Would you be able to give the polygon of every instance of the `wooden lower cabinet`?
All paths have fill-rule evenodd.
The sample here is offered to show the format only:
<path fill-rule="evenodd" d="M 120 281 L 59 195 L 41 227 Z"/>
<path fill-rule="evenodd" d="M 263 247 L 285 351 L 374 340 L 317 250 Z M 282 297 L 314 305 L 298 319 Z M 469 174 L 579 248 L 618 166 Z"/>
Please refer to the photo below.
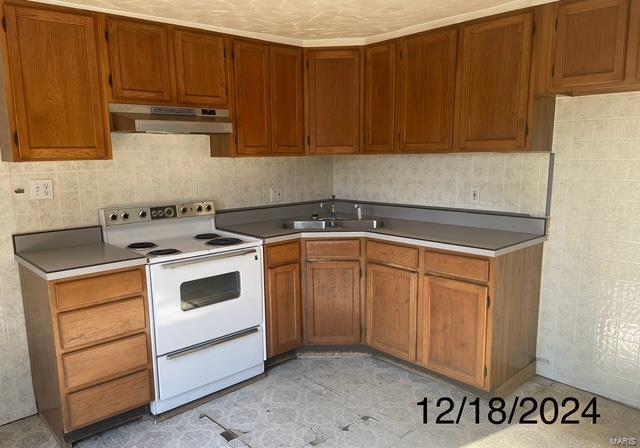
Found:
<path fill-rule="evenodd" d="M 268 268 L 266 277 L 267 293 L 268 326 L 267 331 L 268 337 L 268 356 L 272 357 L 299 347 L 302 343 L 301 304 L 301 282 L 300 263 L 296 262 L 272 268 Z"/>
<path fill-rule="evenodd" d="M 360 314 L 360 261 L 312 261 L 306 263 L 305 334 L 305 341 L 309 344 L 355 344 L 361 341 Z"/>
<path fill-rule="evenodd" d="M 487 287 L 470 283 L 427 275 L 424 282 L 424 299 L 426 308 L 422 343 L 424 352 L 425 365 L 430 369 L 463 382 L 482 388 L 484 384 L 484 373 L 486 340 L 487 302 Z"/>
<path fill-rule="evenodd" d="M 38 411 L 62 446 L 92 432 L 91 425 L 147 405 L 154 397 L 145 273 L 143 266 L 50 281 L 45 280 L 21 265 L 20 271 L 33 384 Z"/>
<path fill-rule="evenodd" d="M 369 263 L 366 272 L 366 324 L 367 344 L 380 350 L 409 361 L 416 361 L 416 339 L 418 280 L 418 273 L 387 266 Z"/>

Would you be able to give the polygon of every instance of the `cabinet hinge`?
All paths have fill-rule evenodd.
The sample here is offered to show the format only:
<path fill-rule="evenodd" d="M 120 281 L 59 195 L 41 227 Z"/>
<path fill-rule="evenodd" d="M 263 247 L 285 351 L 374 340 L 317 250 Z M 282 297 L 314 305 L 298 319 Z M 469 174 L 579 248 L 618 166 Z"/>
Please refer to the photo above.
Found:
<path fill-rule="evenodd" d="M 486 366 L 484 366 L 483 375 L 485 377 L 487 376 L 488 370 Z"/>
<path fill-rule="evenodd" d="M 108 31 L 105 31 L 104 36 L 107 43 L 109 43 L 110 40 L 109 33 Z"/>
<path fill-rule="evenodd" d="M 553 77 L 555 73 L 555 72 L 555 65 L 556 64 L 552 65 L 551 73 Z"/>
<path fill-rule="evenodd" d="M 109 86 L 113 88 L 113 78 L 111 74 L 108 75 L 108 80 Z"/>
<path fill-rule="evenodd" d="M 489 308 L 491 303 L 491 300 L 489 296 L 487 296 L 487 308 Z"/>
<path fill-rule="evenodd" d="M 16 146 L 17 147 L 19 147 L 19 137 L 17 131 L 13 133 L 13 139 Z"/>
<path fill-rule="evenodd" d="M 555 21 L 554 27 L 556 31 L 558 28 L 558 18 L 556 18 Z"/>
<path fill-rule="evenodd" d="M 310 146 L 311 144 L 310 136 L 307 136 L 307 145 Z"/>
<path fill-rule="evenodd" d="M 526 125 L 525 126 L 525 137 L 527 137 L 529 133 L 529 128 L 528 124 Z"/>
<path fill-rule="evenodd" d="M 1 21 L 3 30 L 4 30 L 6 33 L 7 29 L 6 17 L 3 16 Z"/>

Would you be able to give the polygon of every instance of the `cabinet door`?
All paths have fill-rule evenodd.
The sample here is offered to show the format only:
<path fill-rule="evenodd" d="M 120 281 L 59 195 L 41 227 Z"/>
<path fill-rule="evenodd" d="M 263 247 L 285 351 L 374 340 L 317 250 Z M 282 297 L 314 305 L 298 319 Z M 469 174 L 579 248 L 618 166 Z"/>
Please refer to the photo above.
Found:
<path fill-rule="evenodd" d="M 219 35 L 181 30 L 174 30 L 173 36 L 175 55 L 178 102 L 206 106 L 223 106 L 227 104 L 227 78 L 226 61 L 225 38 Z"/>
<path fill-rule="evenodd" d="M 270 357 L 295 349 L 302 344 L 301 325 L 300 267 L 299 262 L 267 269 L 267 304 L 268 312 L 267 321 L 268 355 Z"/>
<path fill-rule="evenodd" d="M 269 59 L 269 46 L 264 44 L 236 39 L 233 44 L 234 48 L 234 59 L 236 110 L 237 153 L 241 155 L 257 155 L 271 153 L 271 126 L 269 118 L 270 102 Z"/>
<path fill-rule="evenodd" d="M 456 126 L 459 150 L 516 149 L 525 147 L 528 109 L 530 94 L 530 73 L 532 30 L 532 12 L 491 19 L 464 26 L 462 32 L 459 83 L 456 102 L 458 110 Z"/>
<path fill-rule="evenodd" d="M 585 0 L 560 5 L 558 9 L 555 61 L 553 77 L 554 87 L 559 90 L 583 87 L 595 87 L 623 81 L 625 66 L 625 52 L 629 6 L 629 0 Z"/>
<path fill-rule="evenodd" d="M 170 54 L 169 35 L 169 28 L 164 25 L 133 21 L 109 17 L 107 20 L 111 69 L 112 92 L 114 99 L 133 100 L 146 100 L 154 102 L 169 102 L 174 98 L 173 91 L 173 59 Z"/>
<path fill-rule="evenodd" d="M 432 32 L 401 40 L 400 48 L 398 94 L 398 152 L 422 152 L 447 151 L 451 149 L 453 128 L 457 42 L 457 29 Z"/>
<path fill-rule="evenodd" d="M 364 120 L 364 136 L 363 153 L 383 153 L 392 152 L 394 148 L 395 71 L 396 63 L 396 46 L 395 42 L 385 44 L 375 45 L 365 49 L 365 85 Z"/>
<path fill-rule="evenodd" d="M 307 97 L 306 114 L 308 138 L 308 151 L 312 154 L 335 154 L 358 153 L 360 149 L 361 68 L 360 50 L 355 50 L 309 50 L 307 54 L 307 76 L 306 81 Z"/>
<path fill-rule="evenodd" d="M 306 342 L 312 344 L 351 344 L 360 342 L 360 261 L 308 262 L 306 267 L 305 328 Z"/>
<path fill-rule="evenodd" d="M 302 60 L 302 49 L 290 47 L 270 46 L 271 103 L 271 118 L 273 145 L 273 152 L 281 154 L 304 154 L 303 87 Z"/>
<path fill-rule="evenodd" d="M 18 145 L 14 149 L 14 160 L 81 159 L 105 158 L 109 156 L 109 144 L 107 111 L 101 88 L 96 43 L 96 25 L 94 16 L 27 7 L 5 5 L 8 52 L 8 62 L 14 102 Z"/>
<path fill-rule="evenodd" d="M 433 276 L 426 276 L 424 284 L 425 315 L 422 323 L 424 327 L 422 344 L 423 356 L 428 368 L 465 383 L 483 388 L 484 380 L 487 298 L 487 287 Z"/>
<path fill-rule="evenodd" d="M 418 274 L 400 269 L 374 264 L 368 264 L 367 269 L 367 343 L 375 348 L 411 362 L 416 361 L 417 285 Z"/>

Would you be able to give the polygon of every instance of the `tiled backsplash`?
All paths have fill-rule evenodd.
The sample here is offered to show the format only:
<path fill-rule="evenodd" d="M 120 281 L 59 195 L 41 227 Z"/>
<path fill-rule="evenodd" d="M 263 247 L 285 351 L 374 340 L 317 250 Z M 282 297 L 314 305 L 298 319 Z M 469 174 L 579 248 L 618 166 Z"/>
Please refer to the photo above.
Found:
<path fill-rule="evenodd" d="M 579 98 L 561 98 L 557 100 L 554 151 L 556 155 L 549 240 L 545 245 L 538 345 L 538 370 L 540 374 L 620 401 L 640 409 L 640 92 Z"/>
<path fill-rule="evenodd" d="M 94 224 L 98 223 L 98 208 L 111 205 L 166 201 L 185 201 L 206 198 L 215 199 L 217 208 L 236 207 L 269 203 L 271 186 L 283 188 L 283 201 L 294 201 L 327 198 L 332 192 L 333 160 L 327 157 L 226 159 L 209 157 L 209 141 L 207 136 L 122 134 L 113 134 L 114 159 L 109 161 L 14 163 L 0 163 L 0 424 L 35 413 L 31 383 L 20 287 L 11 241 L 11 233 Z M 29 200 L 29 179 L 52 179 L 54 184 L 54 200 Z M 12 193 L 18 187 L 26 189 L 24 194 Z"/>
<path fill-rule="evenodd" d="M 522 154 L 398 155 L 336 158 L 334 164 L 334 189 L 337 197 L 352 199 L 461 208 L 472 208 L 526 213 L 543 216 L 545 212 L 549 159 L 549 154 Z M 478 202 L 472 202 L 472 191 L 478 189 Z"/>
<path fill-rule="evenodd" d="M 284 189 L 284 202 L 323 198 L 333 193 L 342 198 L 544 214 L 549 156 L 545 154 L 509 154 L 443 155 L 222 159 L 209 157 L 208 138 L 201 136 L 113 135 L 114 159 L 110 161 L 64 162 L 12 164 L 0 163 L 0 371 L 0 424 L 35 412 L 17 268 L 12 256 L 11 233 L 98 223 L 97 208 L 117 204 L 213 198 L 219 208 L 268 204 L 270 187 L 277 186 Z M 545 250 L 538 351 L 540 374 L 640 407 L 640 192 L 640 93 L 558 99 L 554 145 L 557 156 L 554 180 L 550 237 Z M 28 179 L 53 179 L 55 198 L 49 201 L 29 200 Z M 479 203 L 471 202 L 473 188 L 479 189 Z M 22 195 L 12 192 L 20 186 L 27 190 Z"/>

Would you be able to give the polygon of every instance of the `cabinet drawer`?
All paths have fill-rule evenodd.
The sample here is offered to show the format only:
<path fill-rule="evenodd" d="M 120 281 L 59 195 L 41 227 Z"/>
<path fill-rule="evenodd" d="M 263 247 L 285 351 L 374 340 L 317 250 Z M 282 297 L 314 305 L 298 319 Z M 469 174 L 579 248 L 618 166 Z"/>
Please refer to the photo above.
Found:
<path fill-rule="evenodd" d="M 58 282 L 54 286 L 54 291 L 58 308 L 60 310 L 75 308 L 94 304 L 125 296 L 136 295 L 142 294 L 144 287 L 143 270 L 138 268 L 137 269 L 84 278 L 76 280 Z"/>
<path fill-rule="evenodd" d="M 149 371 L 145 370 L 110 382 L 74 393 L 67 396 L 67 409 L 69 429 L 76 429 L 149 403 L 151 399 L 150 378 Z"/>
<path fill-rule="evenodd" d="M 392 264 L 412 269 L 417 269 L 419 260 L 419 250 L 415 248 L 401 246 L 374 241 L 367 241 L 366 250 L 368 260 L 376 262 Z"/>
<path fill-rule="evenodd" d="M 67 389 L 75 389 L 93 384 L 128 373 L 145 368 L 149 362 L 146 334 L 142 333 L 135 336 L 66 355 L 62 359 Z"/>
<path fill-rule="evenodd" d="M 351 259 L 360 257 L 360 241 L 356 239 L 351 240 L 318 240 L 308 241 L 305 243 L 307 259 Z"/>
<path fill-rule="evenodd" d="M 489 264 L 488 260 L 456 255 L 426 251 L 425 254 L 425 270 L 430 273 L 438 273 L 458 277 L 481 281 L 485 282 L 488 281 L 489 269 Z"/>
<path fill-rule="evenodd" d="M 76 347 L 97 343 L 143 330 L 146 326 L 144 300 L 141 296 L 81 310 L 64 313 L 59 315 L 60 339 L 63 351 Z"/>
<path fill-rule="evenodd" d="M 275 245 L 266 247 L 266 254 L 267 266 L 271 267 L 275 266 L 299 261 L 300 257 L 300 245 L 299 241 L 295 241 L 287 243 Z"/>

